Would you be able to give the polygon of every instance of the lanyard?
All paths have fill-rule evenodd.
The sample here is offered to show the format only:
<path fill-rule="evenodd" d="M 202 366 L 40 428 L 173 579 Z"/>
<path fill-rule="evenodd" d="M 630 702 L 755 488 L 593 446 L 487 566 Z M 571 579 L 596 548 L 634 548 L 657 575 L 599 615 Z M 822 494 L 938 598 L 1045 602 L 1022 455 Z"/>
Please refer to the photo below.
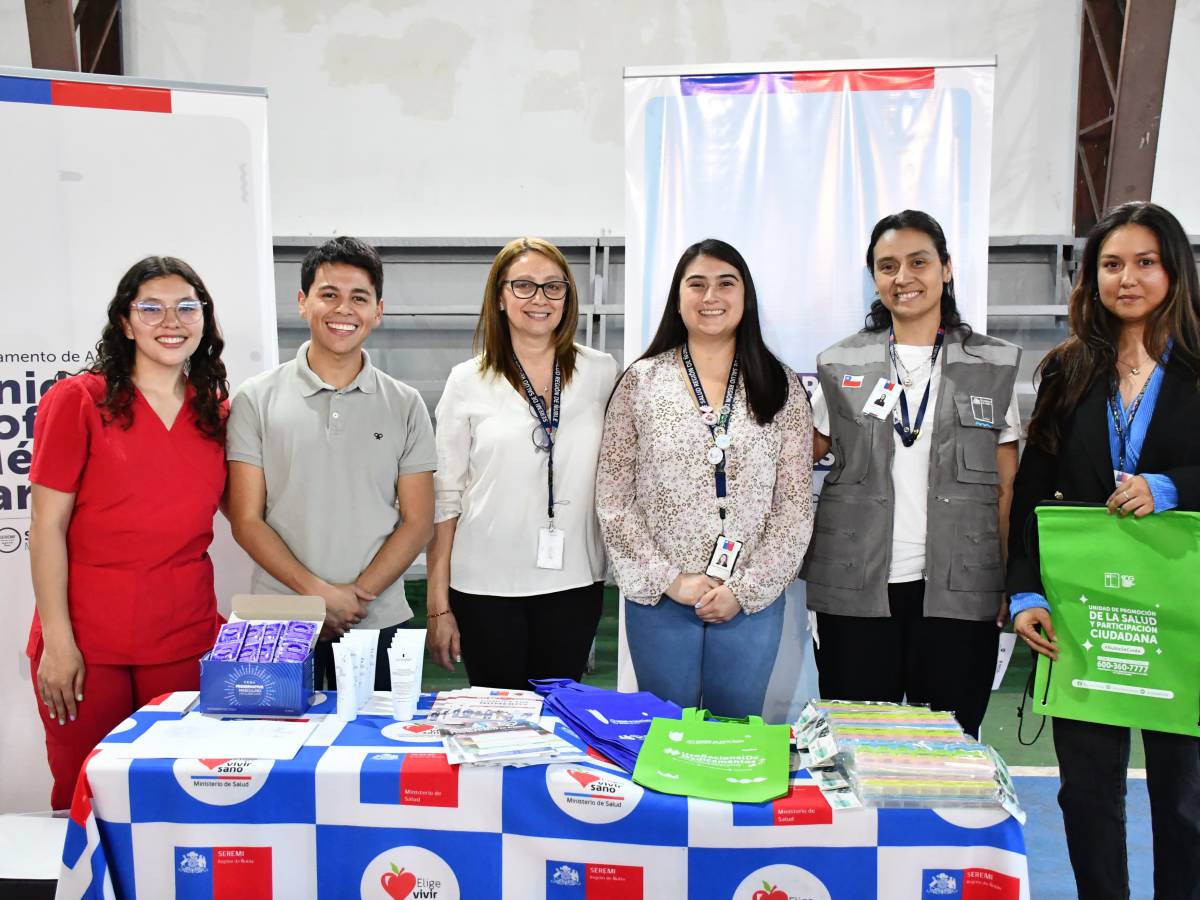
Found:
<path fill-rule="evenodd" d="M 720 518 L 724 521 L 726 514 L 726 485 L 725 452 L 730 446 L 728 428 L 734 398 L 740 374 L 740 358 L 735 354 L 730 370 L 722 408 L 715 412 L 708 403 L 704 389 L 686 343 L 681 347 L 681 357 L 703 421 L 709 430 L 714 445 L 708 450 L 708 458 L 714 467 L 715 491 Z"/>
<path fill-rule="evenodd" d="M 1133 423 L 1154 373 L 1152 371 L 1138 394 L 1127 409 L 1127 417 L 1123 420 L 1119 410 L 1118 401 L 1119 382 L 1114 381 L 1112 391 L 1109 397 L 1109 409 L 1118 439 L 1119 455 L 1118 470 L 1125 473 L 1129 440 L 1131 436 Z"/>
<path fill-rule="evenodd" d="M 893 417 L 893 425 L 902 442 L 903 446 L 910 447 L 915 443 L 919 436 L 929 400 L 933 376 L 933 371 L 944 340 L 945 331 L 944 327 L 939 327 L 931 355 L 930 377 L 926 384 L 923 396 L 919 406 L 915 422 L 910 429 L 908 406 L 905 391 L 901 388 L 899 403 L 901 420 L 897 421 Z M 889 353 L 898 378 L 900 371 L 893 330 L 889 335 Z"/>
<path fill-rule="evenodd" d="M 534 389 L 522 365 L 517 361 L 521 384 L 527 400 L 537 418 L 546 438 L 545 448 L 548 454 L 548 491 L 547 512 L 551 529 L 553 529 L 554 511 L 554 492 L 553 475 L 554 453 L 554 439 L 560 420 L 561 394 L 562 386 L 561 369 L 557 358 L 554 365 L 551 406 L 548 412 L 544 399 Z"/>

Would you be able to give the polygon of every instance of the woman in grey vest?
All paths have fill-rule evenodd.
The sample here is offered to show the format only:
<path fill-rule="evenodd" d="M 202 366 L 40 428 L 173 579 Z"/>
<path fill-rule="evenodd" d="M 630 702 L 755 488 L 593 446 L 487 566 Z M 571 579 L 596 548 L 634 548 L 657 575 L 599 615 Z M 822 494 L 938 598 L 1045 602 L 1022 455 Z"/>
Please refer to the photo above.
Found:
<path fill-rule="evenodd" d="M 1019 420 L 1013 390 L 1020 350 L 1012 344 L 974 332 L 961 319 L 955 300 L 952 265 L 941 226 L 925 212 L 907 210 L 883 218 L 873 229 L 865 259 L 877 291 L 862 330 L 827 349 L 818 356 L 818 385 L 813 396 L 814 460 L 833 450 L 832 466 L 821 491 L 813 537 L 804 568 L 809 609 L 817 613 L 816 655 L 823 698 L 907 701 L 954 711 L 965 730 L 976 735 L 986 707 L 995 665 L 999 631 L 1005 621 L 1003 557 L 1011 486 L 1016 467 Z"/>
<path fill-rule="evenodd" d="M 1172 509 L 1200 511 L 1200 294 L 1192 248 L 1183 227 L 1170 212 L 1152 203 L 1132 202 L 1113 209 L 1090 231 L 1069 303 L 1070 333 L 1040 364 L 1041 383 L 1014 492 L 1008 583 L 1016 633 L 1038 652 L 1054 658 L 1058 650 L 1041 576 L 1034 508 L 1047 499 L 1106 504 L 1111 512 L 1138 518 Z M 1055 717 L 1052 732 L 1062 780 L 1059 795 L 1070 856 L 1081 899 L 1130 896 L 1125 837 L 1125 786 L 1131 739 L 1128 728 Z M 1142 729 L 1153 836 L 1155 898 L 1200 898 L 1200 741 L 1191 736 Z M 1171 599 L 1195 604 L 1195 594 Z"/>
<path fill-rule="evenodd" d="M 702 705 L 719 716 L 760 715 L 781 636 L 784 608 L 781 595 L 799 567 L 812 528 L 810 409 L 798 379 L 767 349 L 761 334 L 754 283 L 742 254 L 725 242 L 711 239 L 689 246 L 677 264 L 659 328 L 647 351 L 625 371 L 614 390 L 606 415 L 596 485 L 596 508 L 614 574 L 624 594 L 626 635 L 639 687 L 686 707 Z"/>

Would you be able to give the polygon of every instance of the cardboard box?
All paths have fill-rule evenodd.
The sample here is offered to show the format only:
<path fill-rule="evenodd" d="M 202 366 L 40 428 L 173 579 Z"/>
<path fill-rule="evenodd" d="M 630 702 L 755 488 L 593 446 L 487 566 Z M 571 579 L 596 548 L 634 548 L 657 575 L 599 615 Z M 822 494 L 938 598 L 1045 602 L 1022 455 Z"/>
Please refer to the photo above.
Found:
<path fill-rule="evenodd" d="M 202 712 L 246 715 L 301 716 L 311 707 L 314 690 L 314 655 L 311 651 L 302 662 L 276 662 L 266 663 L 212 660 L 211 650 L 200 659 L 200 688 L 198 710 Z M 314 622 L 319 630 L 324 621 L 325 607 L 322 597 L 297 595 L 236 595 L 232 600 L 231 620 L 306 620 Z"/>

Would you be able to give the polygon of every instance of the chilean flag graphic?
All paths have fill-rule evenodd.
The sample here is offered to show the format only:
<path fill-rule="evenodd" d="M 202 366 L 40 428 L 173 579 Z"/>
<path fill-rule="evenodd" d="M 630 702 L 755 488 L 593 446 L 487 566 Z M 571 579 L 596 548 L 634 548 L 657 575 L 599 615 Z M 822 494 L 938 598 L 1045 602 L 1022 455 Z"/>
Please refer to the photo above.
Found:
<path fill-rule="evenodd" d="M 87 761 L 100 750 L 95 749 L 85 761 L 78 779 L 70 810 L 56 897 L 74 900 L 114 900 L 115 895 L 105 853 L 100 841 L 98 825 L 92 806 L 92 792 L 86 774 Z"/>
<path fill-rule="evenodd" d="M 859 374 L 845 374 L 840 385 L 844 388 L 860 388 L 863 384 L 863 375 Z"/>

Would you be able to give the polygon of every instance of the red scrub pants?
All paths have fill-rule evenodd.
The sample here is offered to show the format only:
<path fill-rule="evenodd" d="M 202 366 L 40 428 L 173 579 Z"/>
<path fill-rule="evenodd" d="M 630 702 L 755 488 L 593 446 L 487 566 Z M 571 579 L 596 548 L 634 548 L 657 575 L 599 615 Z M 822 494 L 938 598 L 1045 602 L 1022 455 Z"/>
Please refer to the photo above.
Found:
<path fill-rule="evenodd" d="M 199 661 L 194 657 L 163 664 L 131 666 L 94 664 L 86 661 L 82 702 L 78 703 L 76 720 L 61 725 L 51 716 L 38 691 L 37 674 L 43 650 L 40 641 L 37 652 L 31 660 L 32 681 L 38 710 L 46 735 L 47 758 L 53 779 L 51 807 L 56 810 L 69 808 L 80 769 L 87 756 L 101 739 L 134 711 L 160 695 L 176 691 L 199 690 Z"/>

